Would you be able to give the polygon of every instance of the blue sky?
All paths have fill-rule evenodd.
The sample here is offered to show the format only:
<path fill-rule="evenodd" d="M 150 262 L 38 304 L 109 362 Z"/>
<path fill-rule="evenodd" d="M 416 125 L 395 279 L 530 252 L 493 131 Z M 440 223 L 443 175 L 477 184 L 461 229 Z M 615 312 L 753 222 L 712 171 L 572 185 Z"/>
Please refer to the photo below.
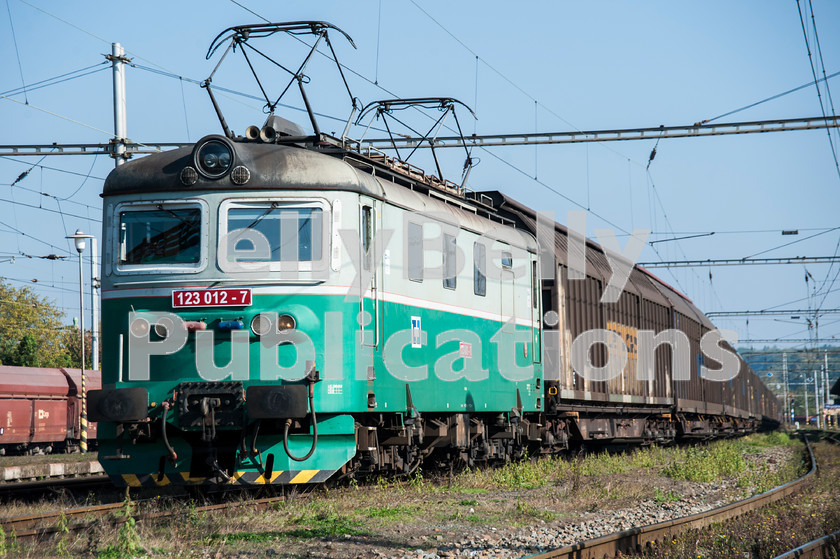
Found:
<path fill-rule="evenodd" d="M 475 122 L 463 111 L 459 116 L 467 133 L 489 134 L 690 124 L 717 116 L 813 80 L 796 2 L 547 2 L 443 1 L 279 2 L 259 1 L 145 2 L 121 11 L 111 2 L 48 2 L 41 0 L 4 0 L 0 15 L 0 49 L 4 68 L 0 83 L 0 144 L 106 143 L 113 129 L 111 73 L 102 62 L 112 42 L 121 42 L 138 67 L 127 69 L 128 136 L 139 142 L 193 141 L 221 130 L 205 92 L 191 82 L 151 72 L 151 68 L 198 81 L 207 77 L 218 59 L 204 60 L 210 41 L 227 26 L 262 21 L 244 7 L 272 21 L 325 20 L 343 29 L 356 41 L 356 51 L 337 35 L 332 38 L 354 94 L 364 103 L 388 97 L 452 96 L 476 110 Z M 567 211 L 589 208 L 588 228 L 653 229 L 652 240 L 714 231 L 716 235 L 647 246 L 641 261 L 724 258 L 833 255 L 838 246 L 840 181 L 825 130 L 725 137 L 661 140 L 649 175 L 644 168 L 655 141 L 496 148 L 472 153 L 481 161 L 469 177 L 471 188 L 499 190 L 533 207 L 553 211 L 562 223 Z M 114 162 L 103 156 L 0 157 L 0 274 L 16 285 L 31 284 L 74 317 L 78 313 L 75 262 L 31 259 L 21 255 L 76 255 L 63 236 L 78 229 L 99 232 L 100 189 Z M 803 265 L 711 268 L 703 268 L 654 271 L 707 311 L 781 308 L 806 309 L 809 305 Z M 351 106 L 333 67 L 321 56 L 310 66 L 308 91 L 316 110 L 337 120 L 321 120 L 322 130 L 340 132 Z M 840 37 L 833 28 L 840 19 L 840 3 L 815 0 L 801 4 L 818 74 L 822 74 L 809 13 L 812 6 L 827 75 L 840 70 Z M 717 121 L 722 122 L 818 116 L 821 111 L 814 86 Z M 718 326 L 736 330 L 742 339 L 808 338 L 804 319 L 717 319 Z M 220 99 L 230 126 L 237 133 L 264 120 L 260 102 L 244 97 L 224 96 Z M 809 265 L 822 309 L 840 308 L 840 266 Z M 259 93 L 240 56 L 227 60 L 213 83 L 254 95 Z M 257 44 L 289 64 L 296 64 L 302 48 L 292 40 L 276 38 Z M 18 87 L 92 66 L 94 73 L 23 94 Z M 825 315 L 820 321 L 820 337 L 840 336 L 840 316 Z M 443 156 L 451 177 L 458 179 L 464 152 L 454 150 Z M 304 113 L 285 108 L 280 115 L 307 125 Z M 828 81 L 833 93 L 840 111 L 840 77 Z M 266 81 L 276 90 L 282 76 L 274 72 Z M 9 184 L 36 163 L 37 167 L 13 187 Z M 300 97 L 292 94 L 283 101 L 301 108 Z M 799 237 L 781 236 L 781 229 L 799 229 Z"/>

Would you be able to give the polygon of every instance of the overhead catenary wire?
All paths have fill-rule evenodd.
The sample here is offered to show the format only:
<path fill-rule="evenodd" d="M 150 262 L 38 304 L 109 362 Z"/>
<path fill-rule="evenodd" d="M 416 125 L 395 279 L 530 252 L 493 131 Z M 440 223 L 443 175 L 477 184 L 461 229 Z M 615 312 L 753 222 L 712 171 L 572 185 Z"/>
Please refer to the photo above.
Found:
<path fill-rule="evenodd" d="M 825 90 L 832 116 L 836 115 L 830 88 L 826 75 L 825 66 L 814 13 L 813 8 L 812 1 L 808 0 L 808 4 L 811 16 L 811 20 L 819 63 L 821 68 Z M 837 166 L 837 154 L 834 143 L 830 141 L 832 130 L 827 130 L 835 162 L 835 166 Z M 833 262 L 826 273 L 825 279 L 823 283 L 824 288 L 833 269 Z M 838 242 L 835 248 L 835 257 L 840 251 L 840 236 Z M 817 311 L 824 304 L 826 296 L 825 295 L 816 307 Z M 832 286 L 837 277 L 836 273 L 831 283 Z M 814 84 L 816 85 L 819 94 L 819 84 Z M 838 172 L 840 175 L 840 167 L 837 167 Z"/>
<path fill-rule="evenodd" d="M 100 177 L 74 171 L 43 165 L 37 164 L 33 166 L 53 171 L 78 176 L 92 178 L 104 181 L 106 177 Z M 31 165 L 32 164 L 24 160 L 18 159 L 10 155 L 0 154 L 0 158 L 10 161 L 27 165 Z"/>
<path fill-rule="evenodd" d="M 26 207 L 63 215 L 80 219 L 93 221 L 97 223 L 101 223 L 101 219 L 95 218 L 91 218 L 87 216 L 56 210 L 22 202 L 18 202 L 0 197 L 0 203 L 4 203 L 3 202 Z M 59 202 L 60 202 L 60 199 L 54 198 Z"/>
<path fill-rule="evenodd" d="M 538 179 L 516 166 L 486 149 L 486 147 L 481 149 L 499 161 L 506 165 L 574 205 L 584 210 L 588 211 L 594 216 L 601 220 L 605 223 L 621 231 L 629 234 L 626 230 L 601 215 L 580 203 L 574 200 L 557 189 Z M 347 70 L 387 93 L 395 97 L 396 95 L 375 81 L 368 78 L 362 75 L 343 64 L 339 63 L 341 67 Z M 494 68 L 488 64 L 476 53 L 452 35 L 449 31 L 444 28 L 447 33 L 451 35 L 470 52 L 475 56 L 484 62 L 495 72 L 511 83 L 514 83 Z M 266 22 L 270 21 L 263 16 L 244 6 L 235 0 L 229 0 L 233 3 Z M 543 105 L 543 108 L 570 126 L 575 127 L 570 123 Z M 515 86 L 534 102 L 539 102 L 518 86 Z M 416 6 L 434 21 L 443 28 L 443 26 L 421 8 L 415 4 Z M 293 38 L 310 47 L 304 40 L 292 34 Z M 327 54 L 317 51 L 321 55 L 331 59 Z M 255 96 L 251 96 L 253 99 L 262 101 L 263 99 Z M 328 116 L 315 113 L 319 116 L 324 116 L 327 118 L 336 118 Z M 617 151 L 611 150 L 620 155 Z M 213 90 L 217 89 L 216 85 Z"/>
<path fill-rule="evenodd" d="M 833 103 L 833 99 L 831 94 L 830 85 L 826 76 L 825 64 L 824 61 L 813 9 L 812 0 L 808 0 L 811 16 L 812 25 L 814 33 L 815 42 L 817 47 L 817 53 L 823 77 L 822 80 L 823 81 L 829 103 L 830 111 L 832 116 L 836 116 L 836 114 Z M 827 132 L 831 135 L 832 130 L 828 128 Z M 818 84 L 814 84 L 818 87 Z"/>
<path fill-rule="evenodd" d="M 26 84 L 23 73 L 23 69 L 20 56 L 20 53 L 17 41 L 9 0 L 6 0 L 6 5 L 11 29 L 11 33 L 16 54 L 19 72 L 25 99 L 25 104 L 29 103 L 26 91 Z"/>
<path fill-rule="evenodd" d="M 797 6 L 802 29 L 806 45 L 810 68 L 813 76 L 819 102 L 823 118 L 827 117 L 826 111 L 823 102 L 819 86 L 819 82 L 813 60 L 810 44 L 807 33 L 800 3 L 800 0 L 797 0 Z M 832 136 L 830 130 L 826 129 L 831 150 L 834 161 L 838 179 L 840 179 L 840 165 Z M 816 35 L 816 26 L 813 27 Z"/>
<path fill-rule="evenodd" d="M 68 196 L 64 198 L 54 197 L 58 200 L 64 201 L 68 201 L 80 191 L 91 177 L 91 174 L 95 165 L 98 155 L 95 155 L 94 157 L 87 175 L 83 179 L 81 183 L 77 189 L 72 193 Z M 85 205 L 86 208 L 90 206 Z"/>
<path fill-rule="evenodd" d="M 655 185 L 652 175 L 648 169 L 646 174 L 656 201 L 658 202 L 667 226 L 673 236 L 675 237 L 671 223 Z M 719 305 L 723 307 L 722 302 L 714 284 L 712 282 L 710 278 L 708 283 L 712 294 Z M 682 254 L 684 259 L 688 259 L 679 240 L 675 238 L 675 244 L 680 253 Z M 680 284 L 678 279 L 672 270 L 668 269 L 682 291 L 686 294 L 686 291 Z M 665 260 L 654 245 L 650 244 L 649 245 L 663 262 Z M 692 273 L 699 281 L 703 282 L 696 270 L 692 269 Z"/>
<path fill-rule="evenodd" d="M 1 221 L 0 220 L 0 225 L 12 230 L 11 232 L 13 232 L 33 240 L 49 247 L 54 250 L 66 253 L 67 254 L 72 254 L 68 249 L 54 245 L 37 237 L 30 235 L 19 229 Z M 23 254 L 20 250 L 19 254 Z"/>
<path fill-rule="evenodd" d="M 748 256 L 743 257 L 743 259 L 748 259 L 770 252 L 817 237 L 836 230 L 840 229 L 840 226 L 834 227 L 803 238 L 770 248 L 757 253 L 752 254 Z"/>
<path fill-rule="evenodd" d="M 113 133 L 77 120 L 29 103 L 24 103 L 17 100 L 10 96 L 0 94 L 0 99 L 4 99 L 23 105 L 69 122 L 104 134 L 110 137 L 113 136 Z"/>
<path fill-rule="evenodd" d="M 809 82 L 796 87 L 749 104 L 708 119 L 699 122 L 704 123 L 710 123 L 725 117 L 750 109 L 767 102 L 775 100 L 793 93 L 807 88 L 817 84 L 813 81 Z M 817 83 L 822 82 L 827 82 L 827 80 L 840 76 L 840 71 L 837 71 L 817 81 Z"/>
<path fill-rule="evenodd" d="M 22 93 L 30 92 L 60 84 L 109 69 L 108 62 L 104 61 L 75 71 L 69 72 L 31 84 L 26 87 L 17 88 L 1 92 L 0 95 L 13 96 Z"/>
<path fill-rule="evenodd" d="M 67 201 L 68 203 L 80 206 L 89 210 L 101 211 L 101 206 L 93 206 L 66 198 L 61 198 L 55 195 L 44 192 L 41 190 L 28 188 L 18 184 L 13 187 L 17 190 L 21 190 L 39 195 L 44 197 L 55 198 L 63 201 Z M 0 186 L 13 186 L 7 183 L 0 183 Z"/>

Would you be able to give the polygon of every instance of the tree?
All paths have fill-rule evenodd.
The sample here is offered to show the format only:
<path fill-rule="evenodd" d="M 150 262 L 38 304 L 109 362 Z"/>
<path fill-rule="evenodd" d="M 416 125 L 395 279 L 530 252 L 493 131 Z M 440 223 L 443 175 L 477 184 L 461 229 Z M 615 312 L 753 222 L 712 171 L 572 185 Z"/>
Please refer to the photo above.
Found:
<path fill-rule="evenodd" d="M 39 364 L 38 345 L 33 335 L 27 332 L 20 341 L 13 355 L 15 363 L 12 364 L 19 366 L 32 367 L 37 367 Z"/>
<path fill-rule="evenodd" d="M 54 367 L 65 367 L 71 365 L 70 354 L 64 342 L 65 330 L 62 326 L 63 313 L 50 301 L 35 294 L 30 287 L 15 288 L 4 281 L 0 280 L 0 363 L 7 365 Z"/>
<path fill-rule="evenodd" d="M 72 326 L 66 328 L 63 332 L 62 342 L 65 348 L 68 352 L 68 366 L 75 368 L 80 368 L 80 335 L 78 326 Z M 85 367 L 90 370 L 92 363 L 92 334 L 90 330 L 85 330 Z M 101 344 L 99 350 L 99 360 L 101 363 Z"/>

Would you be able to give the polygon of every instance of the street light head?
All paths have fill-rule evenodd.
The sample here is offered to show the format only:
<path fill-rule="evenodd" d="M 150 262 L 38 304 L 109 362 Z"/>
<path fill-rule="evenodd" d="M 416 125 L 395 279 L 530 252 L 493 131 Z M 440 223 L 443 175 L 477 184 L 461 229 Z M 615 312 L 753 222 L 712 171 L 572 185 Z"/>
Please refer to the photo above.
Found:
<path fill-rule="evenodd" d="M 81 255 L 84 251 L 86 247 L 86 240 L 94 236 L 89 234 L 84 234 L 81 230 L 77 230 L 75 234 L 66 236 L 66 238 L 75 240 L 74 241 L 77 252 Z"/>
<path fill-rule="evenodd" d="M 76 249 L 80 254 L 84 252 L 86 246 L 86 242 L 85 237 L 82 236 L 83 234 L 81 230 L 77 230 L 75 236 L 74 240 Z"/>

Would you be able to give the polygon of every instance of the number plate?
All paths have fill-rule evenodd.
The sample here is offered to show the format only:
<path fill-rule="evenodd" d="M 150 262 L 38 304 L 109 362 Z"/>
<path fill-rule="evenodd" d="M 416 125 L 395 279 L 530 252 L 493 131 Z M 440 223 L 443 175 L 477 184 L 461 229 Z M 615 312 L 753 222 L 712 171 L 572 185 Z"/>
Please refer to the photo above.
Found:
<path fill-rule="evenodd" d="M 252 302 L 251 293 L 251 289 L 213 289 L 209 290 L 174 290 L 172 293 L 172 308 L 198 307 L 219 307 L 242 306 L 250 306 Z"/>

